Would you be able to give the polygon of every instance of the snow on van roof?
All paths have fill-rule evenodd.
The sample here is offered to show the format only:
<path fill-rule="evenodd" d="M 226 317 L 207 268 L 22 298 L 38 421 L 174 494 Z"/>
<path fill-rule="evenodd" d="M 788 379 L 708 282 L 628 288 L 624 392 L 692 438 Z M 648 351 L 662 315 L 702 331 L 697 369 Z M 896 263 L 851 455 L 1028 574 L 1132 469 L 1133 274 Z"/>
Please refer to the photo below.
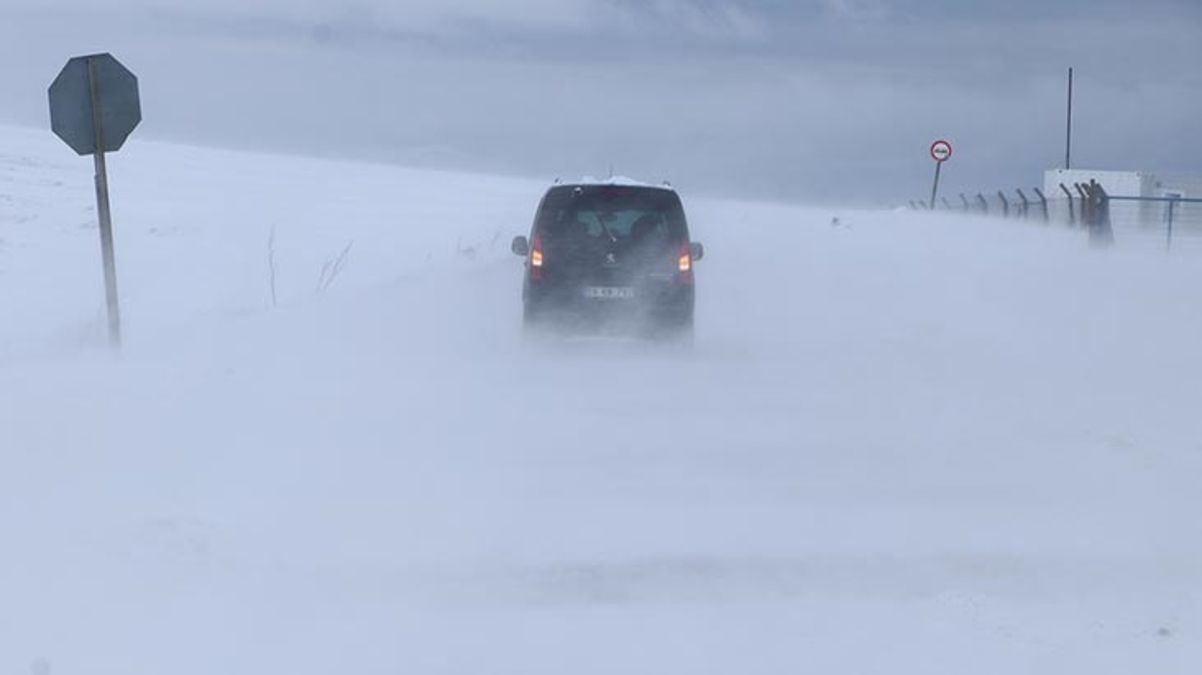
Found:
<path fill-rule="evenodd" d="M 604 179 L 600 179 L 590 176 L 586 176 L 574 181 L 556 181 L 556 185 L 581 186 L 608 186 L 637 187 L 661 189 L 671 191 L 675 191 L 671 184 L 665 181 L 661 184 L 654 184 L 623 176 L 614 176 Z"/>

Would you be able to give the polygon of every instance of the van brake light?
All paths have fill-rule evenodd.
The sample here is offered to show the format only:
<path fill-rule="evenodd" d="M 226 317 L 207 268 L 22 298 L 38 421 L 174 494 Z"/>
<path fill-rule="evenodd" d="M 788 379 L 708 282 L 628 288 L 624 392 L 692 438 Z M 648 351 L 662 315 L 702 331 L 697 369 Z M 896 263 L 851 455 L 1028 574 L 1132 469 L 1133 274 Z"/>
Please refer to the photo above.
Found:
<path fill-rule="evenodd" d="M 536 235 L 533 239 L 530 256 L 531 280 L 541 280 L 544 262 L 544 256 L 541 236 Z"/>
<path fill-rule="evenodd" d="M 691 272 L 692 262 L 691 254 L 687 247 L 682 248 L 681 252 L 678 258 L 678 272 Z"/>
<path fill-rule="evenodd" d="M 676 282 L 682 284 L 693 284 L 692 259 L 691 250 L 689 244 L 685 243 L 680 248 L 677 260 L 677 267 Z"/>

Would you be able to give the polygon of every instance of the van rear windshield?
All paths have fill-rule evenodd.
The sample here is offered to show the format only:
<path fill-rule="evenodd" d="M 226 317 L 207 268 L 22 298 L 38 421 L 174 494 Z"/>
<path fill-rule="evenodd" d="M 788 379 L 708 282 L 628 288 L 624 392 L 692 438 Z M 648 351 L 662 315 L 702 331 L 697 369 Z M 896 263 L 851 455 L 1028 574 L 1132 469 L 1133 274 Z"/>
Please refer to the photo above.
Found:
<path fill-rule="evenodd" d="M 687 228 L 680 198 L 672 191 L 653 188 L 620 186 L 566 186 L 551 190 L 545 198 L 539 213 L 537 233 L 556 239 L 607 239 L 617 242 L 628 240 L 659 240 L 667 242 L 679 242 L 687 240 Z"/>

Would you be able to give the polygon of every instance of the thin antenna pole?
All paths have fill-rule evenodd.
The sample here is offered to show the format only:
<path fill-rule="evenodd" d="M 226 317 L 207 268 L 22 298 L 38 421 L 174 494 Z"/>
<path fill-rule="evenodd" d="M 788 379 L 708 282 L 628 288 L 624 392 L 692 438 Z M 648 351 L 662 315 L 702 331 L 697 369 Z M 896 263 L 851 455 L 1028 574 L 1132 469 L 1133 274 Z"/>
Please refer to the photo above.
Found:
<path fill-rule="evenodd" d="M 1073 118 L 1073 68 L 1070 67 L 1068 71 L 1068 94 L 1067 113 L 1066 136 L 1065 165 L 1066 170 L 1071 169 L 1072 124 Z"/>

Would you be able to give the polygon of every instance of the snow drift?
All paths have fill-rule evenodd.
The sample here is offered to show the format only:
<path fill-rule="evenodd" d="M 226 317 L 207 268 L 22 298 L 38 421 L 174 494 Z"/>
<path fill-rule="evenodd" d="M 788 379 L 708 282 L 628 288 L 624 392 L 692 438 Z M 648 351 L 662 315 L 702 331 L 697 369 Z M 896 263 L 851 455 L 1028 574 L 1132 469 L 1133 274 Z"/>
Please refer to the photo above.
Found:
<path fill-rule="evenodd" d="M 112 159 L 114 214 L 128 345 L 118 358 L 105 352 L 90 169 L 43 132 L 0 130 L 0 669 L 20 673 L 44 657 L 56 674 L 435 673 L 1192 672 L 1202 655 L 1199 403 L 1202 269 L 1195 259 L 1136 248 L 1090 251 L 1079 233 L 994 221 L 707 201 L 682 190 L 694 234 L 708 249 L 698 268 L 697 345 L 689 352 L 627 342 L 566 341 L 529 346 L 519 336 L 519 261 L 506 251 L 509 237 L 527 231 L 542 182 L 136 143 Z M 350 245 L 342 270 L 326 285 L 320 270 Z"/>

